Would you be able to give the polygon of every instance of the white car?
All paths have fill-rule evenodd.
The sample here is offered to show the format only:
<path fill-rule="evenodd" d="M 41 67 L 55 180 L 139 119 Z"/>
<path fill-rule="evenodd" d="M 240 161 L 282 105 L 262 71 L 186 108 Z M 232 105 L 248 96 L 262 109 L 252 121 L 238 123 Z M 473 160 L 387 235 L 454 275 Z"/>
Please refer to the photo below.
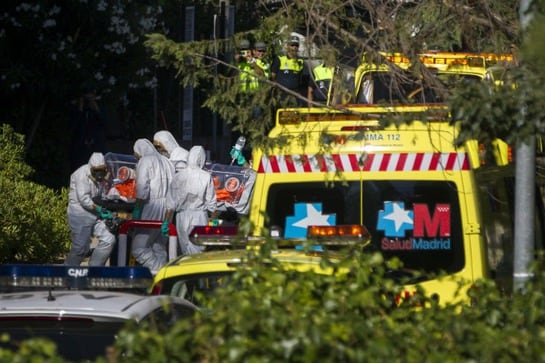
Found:
<path fill-rule="evenodd" d="M 47 338 L 56 343 L 59 354 L 68 361 L 96 360 L 97 357 L 106 357 L 108 348 L 114 344 L 118 332 L 130 321 L 139 324 L 148 322 L 159 329 L 167 328 L 177 320 L 190 317 L 199 309 L 185 299 L 163 295 L 151 296 L 129 292 L 105 290 L 55 289 L 50 287 L 43 289 L 24 290 L 0 294 L 0 332 L 9 334 L 10 340 L 6 343 L 0 343 L 0 347 L 17 350 L 20 342 L 33 337 Z"/>

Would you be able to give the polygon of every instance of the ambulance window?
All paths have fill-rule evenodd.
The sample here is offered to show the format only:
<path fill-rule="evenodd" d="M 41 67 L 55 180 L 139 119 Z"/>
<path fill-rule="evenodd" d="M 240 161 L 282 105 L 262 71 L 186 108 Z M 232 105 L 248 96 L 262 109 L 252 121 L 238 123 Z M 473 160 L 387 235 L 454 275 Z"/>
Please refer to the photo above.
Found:
<path fill-rule="evenodd" d="M 295 224 L 297 218 L 304 219 L 307 215 L 306 208 L 313 208 L 312 212 L 317 216 L 330 216 L 329 223 L 340 224 L 360 224 L 360 218 L 359 198 L 360 192 L 359 182 L 350 182 L 346 184 L 336 183 L 333 185 L 327 185 L 322 181 L 318 182 L 296 183 L 288 183 L 274 184 L 270 187 L 268 195 L 267 208 L 269 219 L 269 226 L 278 226 L 281 230 L 290 229 L 290 224 Z M 325 221 L 328 217 L 323 217 Z"/>
<path fill-rule="evenodd" d="M 304 221 L 308 221 L 311 212 L 313 219 L 325 224 L 363 224 L 370 230 L 373 245 L 381 251 L 387 258 L 398 257 L 407 268 L 423 270 L 429 273 L 443 271 L 451 273 L 462 269 L 465 263 L 463 239 L 457 190 L 454 183 L 439 181 L 367 181 L 359 182 L 336 183 L 332 186 L 323 182 L 291 183 L 273 184 L 269 190 L 267 205 L 269 223 L 268 227 L 275 226 L 284 232 L 282 236 L 287 238 L 296 237 L 288 232 L 295 226 L 301 226 Z"/>
<path fill-rule="evenodd" d="M 198 299 L 197 293 L 208 296 L 214 292 L 217 288 L 225 285 L 232 275 L 232 271 L 221 271 L 221 272 L 197 274 L 180 275 L 168 278 L 162 281 L 163 286 L 161 292 L 162 294 L 181 297 L 198 305 L 201 303 Z"/>
<path fill-rule="evenodd" d="M 405 102 L 406 96 L 405 91 L 401 85 L 403 77 L 390 72 L 368 72 L 363 77 L 356 98 L 356 103 L 361 104 L 395 103 Z"/>
<path fill-rule="evenodd" d="M 387 258 L 397 257 L 401 260 L 406 268 L 414 269 L 432 273 L 444 272 L 451 273 L 461 270 L 465 264 L 463 239 L 458 194 L 454 183 L 439 181 L 364 181 L 363 214 L 364 223 L 372 235 L 372 243 Z"/>
<path fill-rule="evenodd" d="M 443 83 L 446 88 L 451 90 L 457 87 L 466 87 L 472 84 L 477 83 L 482 81 L 482 78 L 473 75 L 457 74 L 452 74 L 438 73 L 437 78 Z"/>

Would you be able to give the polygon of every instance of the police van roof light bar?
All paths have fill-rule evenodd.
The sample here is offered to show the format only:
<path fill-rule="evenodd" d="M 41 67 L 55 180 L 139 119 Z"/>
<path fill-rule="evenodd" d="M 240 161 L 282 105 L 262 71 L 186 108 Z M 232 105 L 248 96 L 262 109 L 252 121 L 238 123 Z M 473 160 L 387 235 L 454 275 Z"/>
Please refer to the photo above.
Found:
<path fill-rule="evenodd" d="M 46 265 L 5 264 L 7 265 L 0 265 L 0 291 L 8 290 L 43 289 L 55 288 L 58 289 L 96 289 L 104 290 L 115 289 L 145 289 L 150 286 L 153 278 L 148 268 L 142 267 L 114 267 Z"/>

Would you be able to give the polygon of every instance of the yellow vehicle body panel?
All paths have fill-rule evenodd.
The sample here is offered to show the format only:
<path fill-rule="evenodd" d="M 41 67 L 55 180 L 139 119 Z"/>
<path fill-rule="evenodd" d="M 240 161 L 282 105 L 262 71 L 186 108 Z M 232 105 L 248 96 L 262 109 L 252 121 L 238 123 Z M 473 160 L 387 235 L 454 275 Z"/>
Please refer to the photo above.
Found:
<path fill-rule="evenodd" d="M 237 267 L 242 266 L 247 258 L 252 249 L 237 249 L 217 251 L 209 251 L 180 257 L 170 262 L 161 269 L 154 278 L 154 284 L 163 279 L 172 277 L 211 272 L 222 272 L 235 271 Z M 284 265 L 299 271 L 305 271 L 312 270 L 325 273 L 331 272 L 331 270 L 321 268 L 320 263 L 322 255 L 318 253 L 305 252 L 294 249 L 280 249 L 271 251 L 271 257 L 276 259 Z"/>

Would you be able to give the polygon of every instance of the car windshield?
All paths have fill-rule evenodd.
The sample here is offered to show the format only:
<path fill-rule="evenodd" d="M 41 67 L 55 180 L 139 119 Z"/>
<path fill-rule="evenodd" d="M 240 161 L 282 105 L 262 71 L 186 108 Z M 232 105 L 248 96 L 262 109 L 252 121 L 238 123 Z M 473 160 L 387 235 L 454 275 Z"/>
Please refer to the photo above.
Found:
<path fill-rule="evenodd" d="M 369 72 L 362 77 L 361 84 L 357 88 L 358 92 L 355 98 L 355 104 L 375 104 L 386 103 L 390 104 L 419 103 L 442 103 L 447 99 L 449 92 L 455 88 L 468 84 L 468 82 L 477 82 L 482 79 L 478 76 L 459 73 L 444 73 L 431 71 L 427 73 L 428 79 L 417 79 L 414 74 L 408 71 L 404 71 L 398 70 L 397 72 L 375 71 Z"/>
<path fill-rule="evenodd" d="M 69 362 L 94 361 L 99 357 L 104 357 L 108 355 L 109 347 L 113 346 L 120 330 L 131 321 L 123 318 L 97 316 L 91 317 L 74 317 L 42 316 L 35 314 L 31 316 L 0 316 L 0 332 L 9 334 L 10 338 L 9 342 L 0 342 L 0 348 L 5 348 L 16 351 L 20 342 L 32 338 L 43 338 L 51 340 L 56 344 L 59 355 Z M 161 333 L 168 330 L 176 321 L 190 317 L 196 312 L 195 307 L 188 304 L 174 303 L 164 301 L 160 306 L 147 313 L 138 324 L 150 324 Z"/>
<path fill-rule="evenodd" d="M 193 274 L 185 276 L 179 276 L 165 279 L 162 283 L 162 289 L 161 293 L 180 297 L 190 301 L 196 305 L 199 305 L 199 294 L 203 294 L 208 297 L 216 288 L 226 284 L 233 272 L 234 271 L 222 271 L 220 272 L 198 274 Z"/>

